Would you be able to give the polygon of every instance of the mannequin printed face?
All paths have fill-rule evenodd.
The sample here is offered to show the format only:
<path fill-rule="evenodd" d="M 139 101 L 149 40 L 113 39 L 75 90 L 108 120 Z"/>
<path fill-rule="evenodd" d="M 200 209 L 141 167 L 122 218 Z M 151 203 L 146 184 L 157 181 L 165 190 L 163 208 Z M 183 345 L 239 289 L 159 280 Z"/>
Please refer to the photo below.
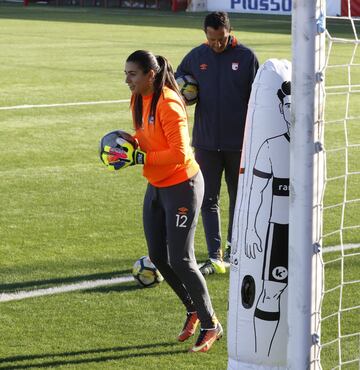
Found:
<path fill-rule="evenodd" d="M 150 95 L 153 91 L 153 84 L 155 73 L 152 69 L 149 72 L 145 73 L 140 68 L 138 64 L 133 62 L 127 62 L 125 65 L 125 73 L 126 79 L 125 81 L 132 93 L 143 95 Z"/>
<path fill-rule="evenodd" d="M 288 126 L 288 127 L 290 126 L 291 118 L 291 96 L 288 95 L 284 97 L 283 102 L 284 103 L 280 103 L 280 112 Z"/>

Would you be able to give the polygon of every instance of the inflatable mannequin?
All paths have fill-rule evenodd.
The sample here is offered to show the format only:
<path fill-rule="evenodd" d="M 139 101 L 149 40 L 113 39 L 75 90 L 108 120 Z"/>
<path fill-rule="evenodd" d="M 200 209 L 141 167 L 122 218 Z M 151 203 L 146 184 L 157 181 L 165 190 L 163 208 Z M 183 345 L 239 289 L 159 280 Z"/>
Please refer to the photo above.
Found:
<path fill-rule="evenodd" d="M 237 202 L 234 217 L 230 274 L 228 331 L 228 370 L 263 369 L 285 369 L 287 353 L 287 293 L 288 257 L 289 192 L 290 120 L 291 84 L 291 63 L 286 60 L 269 59 L 259 69 L 253 84 L 248 109 L 239 180 Z"/>

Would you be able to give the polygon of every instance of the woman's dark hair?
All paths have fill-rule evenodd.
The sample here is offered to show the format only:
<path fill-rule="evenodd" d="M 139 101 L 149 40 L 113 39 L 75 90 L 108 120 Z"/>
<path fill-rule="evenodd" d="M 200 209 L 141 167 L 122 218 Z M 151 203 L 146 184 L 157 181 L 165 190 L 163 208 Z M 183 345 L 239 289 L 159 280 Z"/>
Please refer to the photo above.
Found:
<path fill-rule="evenodd" d="M 166 86 L 173 90 L 181 97 L 179 89 L 175 79 L 173 70 L 170 64 L 166 58 L 162 56 L 155 56 L 152 52 L 144 50 L 137 50 L 130 55 L 125 62 L 131 62 L 137 64 L 144 74 L 148 73 L 152 69 L 155 73 L 155 78 L 153 83 L 154 93 L 151 103 L 150 112 L 150 116 L 155 117 L 157 104 L 162 92 L 164 86 Z M 133 97 L 134 114 L 133 112 L 135 127 L 137 129 L 142 127 L 142 96 L 136 93 Z"/>
<path fill-rule="evenodd" d="M 204 23 L 204 30 L 206 33 L 207 27 L 210 27 L 216 30 L 217 30 L 221 27 L 224 27 L 227 31 L 231 32 L 231 27 L 229 18 L 227 13 L 225 12 L 213 12 L 208 14 L 205 18 Z"/>

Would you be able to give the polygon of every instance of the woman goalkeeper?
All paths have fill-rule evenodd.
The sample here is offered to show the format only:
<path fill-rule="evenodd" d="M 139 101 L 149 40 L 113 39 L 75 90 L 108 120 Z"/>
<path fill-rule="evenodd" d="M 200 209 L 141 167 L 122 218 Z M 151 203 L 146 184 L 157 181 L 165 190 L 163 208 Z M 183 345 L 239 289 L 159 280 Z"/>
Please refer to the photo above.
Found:
<path fill-rule="evenodd" d="M 174 77 L 172 67 L 164 57 L 155 55 L 148 51 L 137 50 L 127 58 L 125 66 L 126 81 L 132 93 L 131 100 L 131 107 L 136 138 L 139 146 L 132 157 L 133 164 L 143 164 L 143 176 L 149 181 L 144 199 L 143 212 L 144 229 L 150 258 L 164 278 L 186 307 L 187 315 L 183 329 L 178 337 L 178 341 L 185 341 L 193 335 L 199 322 L 201 327 L 198 339 L 189 351 L 194 352 L 207 352 L 216 340 L 221 338 L 223 330 L 214 313 L 206 283 L 197 265 L 194 250 L 194 235 L 204 192 L 204 181 L 198 165 L 194 158 L 190 143 L 186 110 Z"/>

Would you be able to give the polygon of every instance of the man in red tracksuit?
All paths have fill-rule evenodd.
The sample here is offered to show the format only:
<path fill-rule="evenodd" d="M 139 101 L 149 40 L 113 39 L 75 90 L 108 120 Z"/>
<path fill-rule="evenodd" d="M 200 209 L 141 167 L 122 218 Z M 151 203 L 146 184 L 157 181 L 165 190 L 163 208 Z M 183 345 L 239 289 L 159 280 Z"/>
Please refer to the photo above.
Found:
<path fill-rule="evenodd" d="M 233 217 L 236 199 L 241 153 L 247 108 L 252 83 L 258 68 L 258 61 L 254 53 L 248 48 L 238 42 L 232 33 L 228 14 L 224 12 L 214 12 L 207 15 L 204 22 L 204 31 L 206 35 L 207 42 L 191 50 L 183 59 L 176 72 L 176 77 L 183 75 L 192 75 L 197 81 L 199 85 L 198 101 L 195 110 L 195 119 L 193 131 L 192 145 L 195 149 L 195 157 L 200 166 L 205 182 L 205 194 L 201 210 L 207 245 L 209 258 L 200 269 L 204 276 L 214 273 L 225 273 L 221 244 L 220 215 L 219 200 L 222 175 L 225 171 L 225 179 L 229 196 L 229 219 L 225 257 L 228 258 L 230 253 Z"/>

